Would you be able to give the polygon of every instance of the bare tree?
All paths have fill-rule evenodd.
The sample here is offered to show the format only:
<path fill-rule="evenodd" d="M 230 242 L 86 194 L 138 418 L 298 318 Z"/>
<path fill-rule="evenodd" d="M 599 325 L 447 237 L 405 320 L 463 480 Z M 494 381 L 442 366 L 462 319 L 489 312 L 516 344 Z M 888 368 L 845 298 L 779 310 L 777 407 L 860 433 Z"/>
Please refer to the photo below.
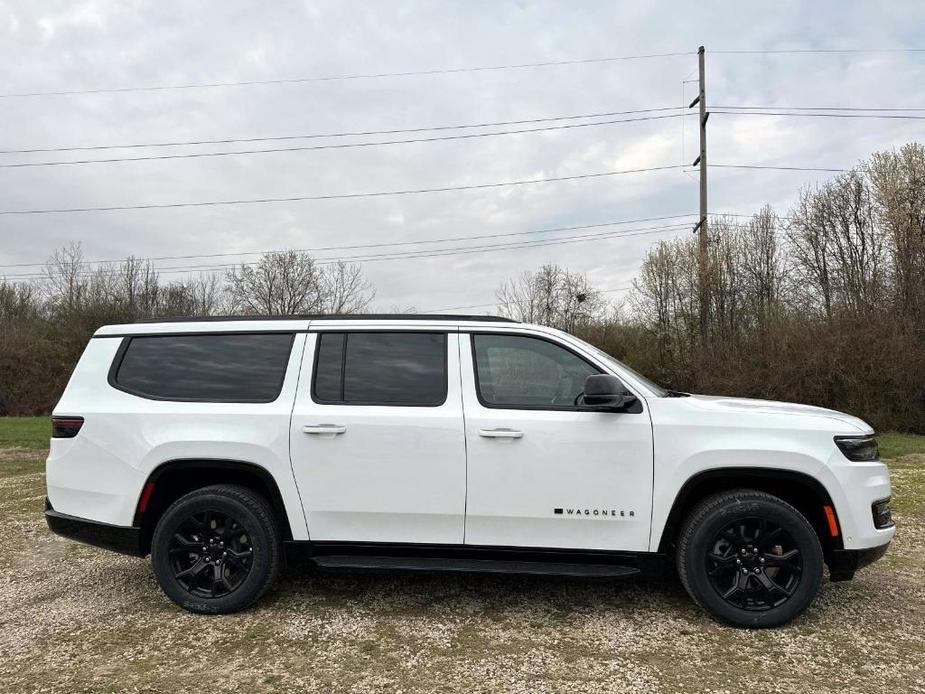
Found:
<path fill-rule="evenodd" d="M 17 321 L 34 319 L 40 317 L 42 313 L 42 302 L 35 285 L 23 282 L 15 283 L 0 279 L 0 322 L 8 322 L 7 329 L 12 328 L 11 324 Z"/>
<path fill-rule="evenodd" d="M 794 267 L 801 281 L 804 295 L 810 304 L 821 305 L 824 315 L 831 319 L 836 309 L 858 314 L 868 313 L 882 297 L 885 286 L 883 234 L 875 225 L 872 196 L 866 178 L 856 170 L 813 189 L 804 189 L 796 206 L 791 210 L 788 234 Z"/>
<path fill-rule="evenodd" d="M 370 282 L 365 278 L 361 266 L 356 264 L 346 264 L 342 260 L 333 264 L 322 267 L 321 282 L 322 307 L 321 312 L 331 314 L 344 314 L 359 313 L 365 311 L 375 296 L 375 291 Z"/>
<path fill-rule="evenodd" d="M 699 304 L 700 300 L 696 245 L 691 238 L 659 242 L 644 258 L 639 275 L 633 283 L 634 289 L 628 299 L 635 312 L 637 321 L 654 334 L 660 361 L 667 365 L 676 365 L 685 361 L 699 334 Z"/>
<path fill-rule="evenodd" d="M 740 234 L 743 272 L 748 295 L 747 299 L 754 324 L 762 330 L 766 329 L 769 323 L 781 308 L 783 285 L 786 272 L 786 259 L 778 238 L 779 218 L 771 206 L 767 205 L 752 217 Z"/>
<path fill-rule="evenodd" d="M 81 306 L 87 290 L 87 283 L 84 277 L 84 263 L 82 249 L 80 243 L 74 243 L 64 248 L 57 249 L 53 252 L 47 263 L 44 271 L 46 282 L 45 293 L 53 308 L 66 313 L 71 313 Z"/>
<path fill-rule="evenodd" d="M 309 255 L 292 251 L 273 253 L 266 253 L 253 265 L 243 264 L 229 271 L 226 276 L 227 285 L 233 310 L 244 314 L 283 315 L 320 312 L 322 306 L 321 295 L 321 281 L 316 263 Z"/>
<path fill-rule="evenodd" d="M 162 316 L 205 316 L 214 314 L 218 310 L 222 288 L 217 275 L 204 275 L 199 277 L 171 283 L 161 288 L 156 313 Z"/>
<path fill-rule="evenodd" d="M 503 283 L 496 293 L 500 314 L 517 320 L 546 325 L 570 331 L 600 315 L 606 307 L 606 302 L 598 291 L 592 288 L 584 275 L 573 273 L 556 265 L 545 265 L 535 272 L 524 272 L 518 279 Z"/>
<path fill-rule="evenodd" d="M 304 313 L 353 313 L 365 309 L 374 296 L 373 288 L 363 275 L 360 266 L 339 262 L 329 266 L 319 266 L 310 255 L 294 251 L 264 254 L 255 265 L 243 264 L 227 273 L 226 280 L 232 310 L 246 314 L 285 315 Z"/>
<path fill-rule="evenodd" d="M 710 238 L 708 249 L 710 256 L 710 267 L 709 299 L 711 304 L 709 328 L 715 340 L 726 341 L 734 339 L 747 328 L 748 318 L 746 307 L 748 303 L 747 290 L 747 277 L 742 260 L 745 233 L 739 223 L 728 217 L 712 218 L 709 226 Z"/>
<path fill-rule="evenodd" d="M 921 317 L 925 311 L 925 283 L 921 282 L 925 274 L 925 146 L 919 143 L 911 143 L 902 147 L 899 152 L 882 152 L 873 154 L 869 167 L 872 184 L 875 192 L 875 205 L 878 218 L 888 237 L 892 264 L 894 292 L 902 313 L 908 318 Z"/>

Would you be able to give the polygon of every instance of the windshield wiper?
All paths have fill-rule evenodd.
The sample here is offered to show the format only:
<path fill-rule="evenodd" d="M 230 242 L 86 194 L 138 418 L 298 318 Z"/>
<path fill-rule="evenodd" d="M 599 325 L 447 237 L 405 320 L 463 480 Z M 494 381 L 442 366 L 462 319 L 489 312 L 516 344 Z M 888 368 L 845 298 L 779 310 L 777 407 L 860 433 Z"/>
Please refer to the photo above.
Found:
<path fill-rule="evenodd" d="M 666 397 L 678 398 L 679 397 L 689 397 L 690 393 L 674 390 L 667 389 L 666 393 Z"/>

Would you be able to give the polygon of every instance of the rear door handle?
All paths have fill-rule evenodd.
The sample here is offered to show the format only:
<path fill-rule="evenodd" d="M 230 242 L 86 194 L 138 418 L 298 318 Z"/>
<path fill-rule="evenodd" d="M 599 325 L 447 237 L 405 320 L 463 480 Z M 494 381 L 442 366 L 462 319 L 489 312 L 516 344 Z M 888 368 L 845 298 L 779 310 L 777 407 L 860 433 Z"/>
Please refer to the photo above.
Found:
<path fill-rule="evenodd" d="M 518 439 L 523 437 L 523 432 L 521 431 L 507 428 L 496 428 L 492 429 L 479 429 L 479 435 L 488 438 L 513 439 Z"/>
<path fill-rule="evenodd" d="M 328 424 L 318 424 L 316 425 L 307 425 L 303 426 L 303 433 L 315 435 L 326 435 L 332 437 L 346 432 L 346 427 L 342 425 Z"/>

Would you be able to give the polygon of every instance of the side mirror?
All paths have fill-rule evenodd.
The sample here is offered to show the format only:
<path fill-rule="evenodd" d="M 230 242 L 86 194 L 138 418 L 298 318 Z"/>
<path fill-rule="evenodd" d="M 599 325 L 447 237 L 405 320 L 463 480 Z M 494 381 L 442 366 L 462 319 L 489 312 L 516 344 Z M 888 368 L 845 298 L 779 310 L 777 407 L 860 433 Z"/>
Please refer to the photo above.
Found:
<path fill-rule="evenodd" d="M 636 402 L 637 398 L 633 395 L 627 392 L 621 381 L 613 375 L 607 374 L 595 374 L 587 377 L 584 386 L 584 391 L 581 397 L 584 405 L 590 410 L 618 412 L 623 411 Z"/>

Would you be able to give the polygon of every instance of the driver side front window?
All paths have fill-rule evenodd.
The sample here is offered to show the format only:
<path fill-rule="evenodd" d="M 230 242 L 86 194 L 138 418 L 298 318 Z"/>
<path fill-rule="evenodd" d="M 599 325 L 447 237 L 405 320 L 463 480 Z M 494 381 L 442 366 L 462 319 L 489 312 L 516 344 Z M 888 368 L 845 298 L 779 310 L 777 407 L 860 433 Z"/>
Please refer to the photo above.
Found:
<path fill-rule="evenodd" d="M 543 339 L 519 335 L 491 334 L 477 334 L 472 336 L 476 375 L 476 385 L 480 401 L 487 407 L 532 408 L 544 409 L 573 408 L 578 396 L 582 393 L 587 376 L 600 373 L 598 369 L 567 349 Z"/>

